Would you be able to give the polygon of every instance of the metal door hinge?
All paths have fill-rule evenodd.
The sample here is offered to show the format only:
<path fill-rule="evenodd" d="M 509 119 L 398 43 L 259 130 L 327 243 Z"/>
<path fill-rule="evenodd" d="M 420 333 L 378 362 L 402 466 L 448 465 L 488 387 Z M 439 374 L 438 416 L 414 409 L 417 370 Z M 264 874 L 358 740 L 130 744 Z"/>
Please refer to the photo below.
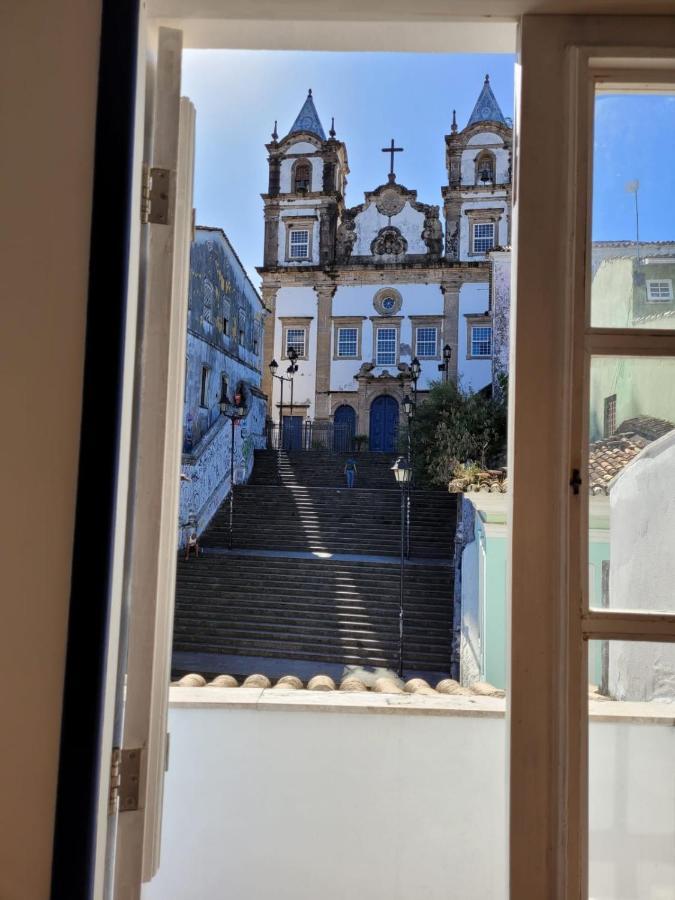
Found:
<path fill-rule="evenodd" d="M 169 169 L 154 167 L 150 168 L 144 163 L 142 179 L 141 214 L 141 224 L 169 224 L 169 205 L 172 187 L 171 173 Z"/>
<path fill-rule="evenodd" d="M 572 488 L 573 494 L 578 495 L 582 481 L 581 477 L 580 470 L 576 468 L 572 470 L 572 475 L 569 483 Z"/>
<path fill-rule="evenodd" d="M 111 816 L 118 807 L 119 812 L 138 810 L 139 802 L 139 789 L 141 752 L 140 748 L 125 749 L 113 748 L 111 762 L 109 801 L 108 811 Z"/>

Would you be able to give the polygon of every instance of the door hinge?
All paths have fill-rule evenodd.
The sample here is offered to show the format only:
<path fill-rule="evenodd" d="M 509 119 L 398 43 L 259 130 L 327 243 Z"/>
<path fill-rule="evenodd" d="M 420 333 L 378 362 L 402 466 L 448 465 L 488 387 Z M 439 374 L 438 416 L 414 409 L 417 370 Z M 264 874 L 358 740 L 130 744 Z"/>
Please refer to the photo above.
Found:
<path fill-rule="evenodd" d="M 572 488 L 573 494 L 578 495 L 582 481 L 581 477 L 580 470 L 575 468 L 572 472 L 571 478 L 569 483 Z"/>
<path fill-rule="evenodd" d="M 111 816 L 116 809 L 120 812 L 137 810 L 139 805 L 139 789 L 141 752 L 140 748 L 125 749 L 113 748 L 111 762 L 109 800 L 108 811 Z"/>
<path fill-rule="evenodd" d="M 157 167 L 150 167 L 144 163 L 142 177 L 141 216 L 141 224 L 169 224 L 169 207 L 172 185 L 171 173 L 169 169 Z"/>

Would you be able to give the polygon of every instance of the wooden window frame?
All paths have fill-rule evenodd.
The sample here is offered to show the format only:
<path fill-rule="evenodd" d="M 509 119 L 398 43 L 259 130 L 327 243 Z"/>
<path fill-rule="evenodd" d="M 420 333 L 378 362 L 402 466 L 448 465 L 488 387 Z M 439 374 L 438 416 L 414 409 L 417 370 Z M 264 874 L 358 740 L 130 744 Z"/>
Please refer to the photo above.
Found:
<path fill-rule="evenodd" d="M 286 263 L 303 263 L 310 262 L 313 258 L 313 247 L 315 218 L 303 217 L 297 216 L 284 219 L 285 229 L 285 259 Z M 302 257 L 290 255 L 291 243 L 291 234 L 295 231 L 307 231 L 308 235 L 307 255 Z"/>
<path fill-rule="evenodd" d="M 434 315 L 423 315 L 421 316 L 410 316 L 412 332 L 411 346 L 412 350 L 412 355 L 424 360 L 440 360 L 442 356 L 443 317 Z M 426 355 L 421 355 L 418 351 L 417 342 L 417 333 L 420 328 L 436 328 L 436 352 L 434 356 Z"/>
<path fill-rule="evenodd" d="M 663 68 L 673 69 L 673 22 L 661 17 L 525 16 L 521 22 L 519 77 L 516 95 L 518 154 L 514 184 L 513 223 L 518 242 L 513 275 L 514 293 L 510 388 L 518 401 L 509 405 L 511 512 L 509 579 L 509 787 L 509 896 L 583 900 L 588 897 L 588 641 L 613 639 L 675 641 L 675 615 L 590 609 L 588 594 L 588 387 L 591 355 L 675 356 L 675 332 L 590 328 L 590 230 L 594 78 L 653 83 Z M 581 490 L 575 494 L 571 483 L 574 469 L 581 473 Z"/>
<path fill-rule="evenodd" d="M 287 334 L 289 330 L 304 330 L 305 335 L 304 348 L 304 354 L 298 354 L 298 360 L 309 360 L 309 354 L 310 325 L 313 317 L 280 317 L 282 340 L 279 356 L 282 360 L 288 359 L 287 352 Z"/>
<path fill-rule="evenodd" d="M 372 331 L 372 360 L 374 365 L 381 368 L 386 368 L 392 366 L 397 366 L 400 361 L 400 333 L 402 317 L 398 316 L 375 316 L 370 318 L 373 324 Z M 395 341 L 396 357 L 394 363 L 379 363 L 377 360 L 377 342 L 378 330 L 381 328 L 393 328 L 395 331 Z"/>
<path fill-rule="evenodd" d="M 333 361 L 348 360 L 358 360 L 362 359 L 362 338 L 363 322 L 366 317 L 360 316 L 332 316 L 333 326 Z M 339 331 L 343 328 L 355 328 L 357 331 L 357 356 L 347 356 L 339 355 Z"/>

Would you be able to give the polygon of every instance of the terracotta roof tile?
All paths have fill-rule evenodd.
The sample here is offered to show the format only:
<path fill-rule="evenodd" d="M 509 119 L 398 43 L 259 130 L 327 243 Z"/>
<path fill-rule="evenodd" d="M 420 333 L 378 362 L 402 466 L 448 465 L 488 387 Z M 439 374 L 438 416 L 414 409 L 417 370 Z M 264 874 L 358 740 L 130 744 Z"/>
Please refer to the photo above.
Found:
<path fill-rule="evenodd" d="M 618 434 L 592 443 L 589 449 L 589 489 L 592 494 L 607 494 L 610 481 L 650 442 L 637 434 Z"/>

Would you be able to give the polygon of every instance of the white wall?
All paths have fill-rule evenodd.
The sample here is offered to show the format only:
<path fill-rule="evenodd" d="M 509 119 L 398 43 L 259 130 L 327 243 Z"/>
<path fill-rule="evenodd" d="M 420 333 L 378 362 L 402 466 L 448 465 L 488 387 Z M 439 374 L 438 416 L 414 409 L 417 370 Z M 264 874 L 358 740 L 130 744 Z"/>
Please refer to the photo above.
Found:
<path fill-rule="evenodd" d="M 675 527 L 675 430 L 650 445 L 623 470 L 610 489 L 610 607 L 636 610 L 673 612 L 675 608 L 675 554 L 673 550 Z M 665 698 L 675 701 L 675 644 L 613 642 L 609 643 L 609 686 L 611 695 L 619 699 L 638 700 Z"/>
<path fill-rule="evenodd" d="M 407 249 L 407 254 L 426 254 L 428 249 L 422 238 L 425 217 L 423 213 L 413 208 L 407 201 L 401 212 L 390 218 L 378 211 L 374 202 L 355 218 L 356 238 L 352 251 L 352 256 L 371 256 L 371 244 L 381 229 L 390 225 L 399 229 L 408 244 Z"/>
<path fill-rule="evenodd" d="M 310 163 L 312 172 L 311 185 L 311 191 L 316 192 L 321 191 L 323 186 L 323 161 L 321 157 L 315 157 L 310 155 L 316 153 L 317 148 L 306 142 L 300 142 L 293 145 L 288 150 L 294 154 L 307 154 L 307 161 Z M 280 193 L 290 193 L 292 190 L 292 185 L 291 178 L 293 165 L 299 157 L 295 157 L 282 159 L 280 170 Z"/>
<path fill-rule="evenodd" d="M 317 303 L 317 295 L 312 287 L 283 287 L 278 290 L 276 301 L 276 317 L 312 317 L 308 329 L 308 360 L 298 360 L 298 371 L 295 375 L 294 392 L 294 403 L 309 401 L 310 406 L 307 412 L 298 410 L 296 414 L 301 414 L 314 418 L 315 381 L 316 377 L 316 353 L 317 331 L 316 323 Z M 286 369 L 289 364 L 284 355 L 285 348 L 282 347 L 283 333 L 282 322 L 276 321 L 273 356 L 279 364 L 278 374 L 287 377 Z M 280 402 L 281 393 L 279 380 L 275 378 L 273 390 L 273 420 L 278 421 L 278 409 L 276 404 Z M 284 384 L 284 407 L 290 402 L 290 385 Z"/>
<path fill-rule="evenodd" d="M 299 206 L 293 201 L 292 207 L 288 202 L 280 201 L 280 218 L 278 232 L 278 246 L 277 251 L 279 264 L 286 266 L 305 266 L 319 263 L 320 231 L 320 225 L 316 207 L 312 205 Z M 314 219 L 310 239 L 311 245 L 310 249 L 311 259 L 302 259 L 298 260 L 286 259 L 287 224 L 293 225 L 294 218 L 310 218 Z"/>
<path fill-rule="evenodd" d="M 501 209 L 502 213 L 496 225 L 495 238 L 497 246 L 505 246 L 508 241 L 507 205 L 504 193 L 500 191 L 495 195 L 486 196 L 482 194 L 478 197 L 467 192 L 463 194 L 460 216 L 460 235 L 459 254 L 461 260 L 476 261 L 486 259 L 485 254 L 470 254 L 470 221 L 466 214 L 467 211 L 485 209 Z"/>
<path fill-rule="evenodd" d="M 155 879 L 143 889 L 142 900 L 302 900 L 449 900 L 499 900 L 506 897 L 505 719 L 492 708 L 488 718 L 387 708 L 384 712 L 320 710 L 322 696 L 305 692 L 300 708 L 290 709 L 280 701 L 275 709 L 242 709 L 232 705 L 170 708 L 171 758 L 166 784 L 160 870 Z M 590 896 L 596 900 L 672 900 L 675 896 L 675 782 L 672 778 L 675 740 L 672 715 L 656 725 L 621 716 L 621 704 L 594 703 L 608 721 L 592 719 L 590 734 Z M 245 701 L 241 688 L 224 692 Z M 195 691 L 222 692 L 219 688 L 202 688 Z M 485 702 L 473 697 L 475 708 Z"/>
<path fill-rule="evenodd" d="M 481 314 L 487 311 L 489 307 L 489 285 L 486 283 L 464 284 L 460 291 L 458 334 L 458 373 L 462 387 L 477 391 L 492 381 L 492 359 L 467 359 L 467 328 L 465 315 L 470 314 Z"/>

